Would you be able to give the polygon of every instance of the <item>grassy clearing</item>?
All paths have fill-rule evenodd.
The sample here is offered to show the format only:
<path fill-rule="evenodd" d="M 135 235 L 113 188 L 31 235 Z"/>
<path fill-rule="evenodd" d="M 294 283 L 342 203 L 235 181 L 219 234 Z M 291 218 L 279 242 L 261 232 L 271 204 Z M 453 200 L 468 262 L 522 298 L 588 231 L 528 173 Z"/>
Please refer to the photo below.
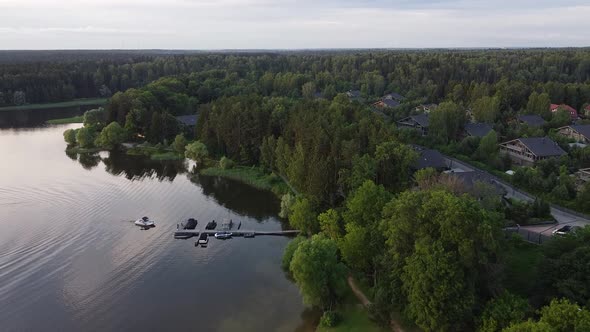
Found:
<path fill-rule="evenodd" d="M 348 305 L 341 311 L 342 321 L 337 326 L 332 328 L 319 327 L 315 330 L 318 332 L 384 332 L 388 330 L 379 326 L 370 319 L 366 310 L 361 305 Z"/>
<path fill-rule="evenodd" d="M 176 152 L 172 151 L 169 151 L 165 152 L 161 152 L 155 153 L 150 155 L 150 159 L 153 160 L 163 161 L 178 160 L 183 160 L 184 156 Z"/>
<path fill-rule="evenodd" d="M 96 147 L 92 148 L 82 148 L 77 146 L 73 146 L 73 147 L 68 146 L 66 149 L 69 153 L 81 153 L 79 154 L 86 153 L 94 153 L 102 151 L 106 150 L 105 149 Z"/>
<path fill-rule="evenodd" d="M 538 277 L 538 267 L 543 256 L 541 246 L 525 242 L 521 239 L 520 241 L 510 246 L 506 253 L 506 273 L 505 284 L 507 289 L 516 294 L 527 296 L 531 294 L 534 280 Z"/>
<path fill-rule="evenodd" d="M 106 98 L 91 98 L 87 99 L 78 99 L 70 101 L 53 103 L 35 104 L 29 104 L 25 105 L 15 106 L 0 107 L 0 111 L 8 111 L 31 110 L 51 109 L 60 108 L 64 108 L 82 106 L 98 106 L 106 104 L 108 99 Z"/>
<path fill-rule="evenodd" d="M 245 183 L 259 189 L 271 191 L 280 198 L 285 193 L 289 192 L 289 188 L 285 182 L 278 176 L 274 174 L 268 174 L 258 167 L 245 167 L 237 166 L 230 169 L 223 169 L 219 167 L 212 167 L 206 168 L 200 171 L 200 175 L 211 176 L 218 176 L 228 178 Z"/>
<path fill-rule="evenodd" d="M 84 118 L 83 115 L 79 115 L 81 116 L 77 116 L 66 118 L 54 119 L 46 121 L 47 124 L 64 124 L 79 123 L 83 123 Z"/>

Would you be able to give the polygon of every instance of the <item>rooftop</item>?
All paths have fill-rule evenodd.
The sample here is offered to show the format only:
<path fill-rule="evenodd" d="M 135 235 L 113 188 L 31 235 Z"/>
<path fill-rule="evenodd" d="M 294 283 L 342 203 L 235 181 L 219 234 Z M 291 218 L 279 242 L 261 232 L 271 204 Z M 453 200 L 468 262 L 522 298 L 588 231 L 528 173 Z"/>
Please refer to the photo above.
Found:
<path fill-rule="evenodd" d="M 176 116 L 176 120 L 185 125 L 190 126 L 195 126 L 197 122 L 198 118 L 198 115 L 183 115 L 181 116 Z"/>
<path fill-rule="evenodd" d="M 544 157 L 559 156 L 567 154 L 558 144 L 548 137 L 533 137 L 531 138 L 519 138 L 518 140 L 524 144 L 531 152 L 540 157 Z"/>
<path fill-rule="evenodd" d="M 535 114 L 531 115 L 524 115 L 518 116 L 518 120 L 525 123 L 529 126 L 536 127 L 542 126 L 545 124 L 545 120 L 541 117 L 538 115 L 533 115 Z"/>
<path fill-rule="evenodd" d="M 486 123 L 467 123 L 465 126 L 465 131 L 471 136 L 479 137 L 483 137 L 487 135 L 489 132 L 493 130 L 492 126 Z"/>
<path fill-rule="evenodd" d="M 590 139 L 590 125 L 571 125 L 568 127 L 570 127 L 580 134 L 587 138 L 589 141 Z"/>
<path fill-rule="evenodd" d="M 418 157 L 413 166 L 414 169 L 418 170 L 427 168 L 442 169 L 447 169 L 448 166 L 444 157 L 438 150 L 428 149 L 418 145 L 411 145 L 412 148 L 418 153 Z"/>

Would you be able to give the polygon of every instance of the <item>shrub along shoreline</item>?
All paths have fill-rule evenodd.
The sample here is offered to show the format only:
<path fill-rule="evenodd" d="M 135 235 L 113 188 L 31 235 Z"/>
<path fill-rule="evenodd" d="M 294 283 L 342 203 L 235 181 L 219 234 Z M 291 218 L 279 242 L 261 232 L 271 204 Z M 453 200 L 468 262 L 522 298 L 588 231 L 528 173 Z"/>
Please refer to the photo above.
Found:
<path fill-rule="evenodd" d="M 232 168 L 226 169 L 219 166 L 214 166 L 212 167 L 205 168 L 199 171 L 199 175 L 210 176 L 217 176 L 227 178 L 238 181 L 258 189 L 270 191 L 274 193 L 279 199 L 285 194 L 289 192 L 290 190 L 288 186 L 281 178 L 281 177 L 273 173 L 269 174 L 260 168 L 258 167 L 252 167 L 236 166 Z"/>

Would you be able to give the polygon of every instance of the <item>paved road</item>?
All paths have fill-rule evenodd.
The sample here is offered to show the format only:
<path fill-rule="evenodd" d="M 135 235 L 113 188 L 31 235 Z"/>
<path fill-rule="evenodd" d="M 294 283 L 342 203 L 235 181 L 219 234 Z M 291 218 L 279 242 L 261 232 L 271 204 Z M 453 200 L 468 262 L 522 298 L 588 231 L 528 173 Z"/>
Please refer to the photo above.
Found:
<path fill-rule="evenodd" d="M 531 226 L 523 226 L 522 228 L 533 232 L 547 235 L 551 235 L 552 231 L 565 225 L 579 226 L 583 227 L 590 224 L 590 219 L 589 217 L 552 204 L 551 208 L 551 212 L 558 223 L 553 225 Z M 478 171 L 486 173 L 488 175 L 500 185 L 506 189 L 507 193 L 506 197 L 530 202 L 534 201 L 535 197 L 507 183 L 493 175 L 485 171 L 464 162 L 448 156 L 444 156 L 452 169 L 456 169 L 466 171 Z"/>

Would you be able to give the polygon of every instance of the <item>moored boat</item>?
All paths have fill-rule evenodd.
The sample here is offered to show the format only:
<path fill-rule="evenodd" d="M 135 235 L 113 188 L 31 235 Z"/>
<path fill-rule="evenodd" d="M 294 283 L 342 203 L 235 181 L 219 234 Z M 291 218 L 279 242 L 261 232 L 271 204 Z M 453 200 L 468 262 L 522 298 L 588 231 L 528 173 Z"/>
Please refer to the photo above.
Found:
<path fill-rule="evenodd" d="M 215 238 L 220 239 L 228 239 L 232 237 L 234 235 L 230 232 L 218 232 L 214 234 Z"/>
<path fill-rule="evenodd" d="M 155 227 L 155 223 L 146 216 L 145 216 L 140 219 L 136 220 L 134 223 L 135 225 L 147 228 L 150 227 Z"/>
<path fill-rule="evenodd" d="M 201 233 L 201 234 L 197 242 L 198 244 L 202 246 L 206 246 L 209 240 L 208 238 L 208 234 L 206 233 Z"/>
<path fill-rule="evenodd" d="M 213 221 L 212 221 L 208 223 L 207 224 L 205 228 L 208 230 L 212 230 L 216 228 L 217 226 L 217 224 L 214 219 Z"/>

